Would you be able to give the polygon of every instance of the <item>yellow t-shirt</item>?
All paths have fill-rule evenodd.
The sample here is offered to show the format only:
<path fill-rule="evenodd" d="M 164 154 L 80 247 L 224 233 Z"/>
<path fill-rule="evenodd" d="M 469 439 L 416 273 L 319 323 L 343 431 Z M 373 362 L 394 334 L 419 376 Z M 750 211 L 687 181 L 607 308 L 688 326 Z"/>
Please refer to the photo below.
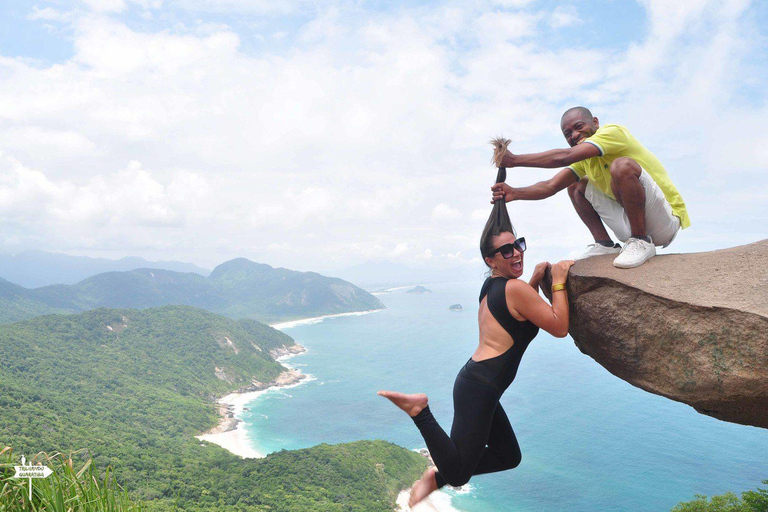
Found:
<path fill-rule="evenodd" d="M 609 124 L 600 127 L 594 135 L 585 139 L 582 143 L 590 143 L 599 149 L 600 155 L 574 163 L 568 166 L 580 179 L 585 176 L 600 190 L 605 194 L 615 200 L 610 184 L 610 166 L 617 157 L 629 157 L 636 161 L 652 178 L 660 188 L 672 208 L 673 214 L 679 218 L 683 229 L 691 225 L 684 201 L 669 177 L 667 172 L 657 157 L 636 140 L 624 126 Z"/>

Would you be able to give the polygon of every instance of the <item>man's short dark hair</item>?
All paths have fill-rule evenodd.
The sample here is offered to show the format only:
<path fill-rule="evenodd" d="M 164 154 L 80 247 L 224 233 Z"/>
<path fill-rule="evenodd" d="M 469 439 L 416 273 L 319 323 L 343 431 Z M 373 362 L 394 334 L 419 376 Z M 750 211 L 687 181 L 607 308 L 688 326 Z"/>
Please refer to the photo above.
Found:
<path fill-rule="evenodd" d="M 581 106 L 576 106 L 569 109 L 565 111 L 561 117 L 561 121 L 570 113 L 575 111 L 579 112 L 582 118 L 591 120 L 594 116 L 592 114 L 590 110 L 585 107 Z"/>

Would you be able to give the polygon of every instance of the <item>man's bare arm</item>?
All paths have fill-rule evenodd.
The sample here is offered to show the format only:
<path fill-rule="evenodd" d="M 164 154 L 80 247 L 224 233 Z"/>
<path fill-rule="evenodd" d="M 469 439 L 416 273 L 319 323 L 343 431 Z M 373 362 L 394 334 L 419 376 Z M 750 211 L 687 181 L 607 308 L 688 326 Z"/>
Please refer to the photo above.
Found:
<path fill-rule="evenodd" d="M 525 154 L 514 154 L 508 151 L 502 159 L 502 167 L 519 167 L 552 168 L 562 167 L 590 158 L 600 155 L 600 150 L 592 144 L 588 143 L 582 143 L 570 148 L 555 149 L 539 153 Z"/>
<path fill-rule="evenodd" d="M 514 200 L 538 200 L 547 198 L 577 182 L 578 178 L 571 169 L 567 168 L 562 170 L 551 179 L 537 183 L 528 187 L 515 188 L 511 187 L 505 183 L 498 183 L 491 187 L 493 195 L 492 203 L 503 198 L 507 202 Z"/>

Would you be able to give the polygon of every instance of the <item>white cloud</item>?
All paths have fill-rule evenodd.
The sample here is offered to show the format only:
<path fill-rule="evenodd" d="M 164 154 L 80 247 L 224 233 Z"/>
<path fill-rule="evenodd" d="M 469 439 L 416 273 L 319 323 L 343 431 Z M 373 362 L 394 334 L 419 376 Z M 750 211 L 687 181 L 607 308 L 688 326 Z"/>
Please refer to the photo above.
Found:
<path fill-rule="evenodd" d="M 63 158 L 95 156 L 97 149 L 96 144 L 80 133 L 69 130 L 59 130 L 36 126 L 24 126 L 0 131 L 0 148 L 12 148 L 17 151 L 40 154 L 41 150 L 53 156 L 54 160 Z"/>
<path fill-rule="evenodd" d="M 389 256 L 394 257 L 396 257 L 407 253 L 408 249 L 408 244 L 404 243 L 400 243 L 395 246 L 395 248 L 390 252 Z"/>
<path fill-rule="evenodd" d="M 326 7 L 300 2 L 178 2 L 96 2 L 90 12 L 33 9 L 31 17 L 47 21 L 72 20 L 73 57 L 46 67 L 23 58 L 0 57 L 0 150 L 4 153 L 1 215 L 14 221 L 2 234 L 22 247 L 64 250 L 67 246 L 211 262 L 242 255 L 288 266 L 310 265 L 315 261 L 349 262 L 384 255 L 402 261 L 475 256 L 477 238 L 490 211 L 489 188 L 495 172 L 489 165 L 488 136 L 502 132 L 513 139 L 512 151 L 529 152 L 564 146 L 556 124 L 564 107 L 587 102 L 604 122 L 624 123 L 664 161 L 685 198 L 716 196 L 701 181 L 726 174 L 732 192 L 766 183 L 747 185 L 738 176 L 767 164 L 762 122 L 768 112 L 763 94 L 755 105 L 738 106 L 740 87 L 750 79 L 759 87 L 764 71 L 744 73 L 754 29 L 744 18 L 745 2 L 642 2 L 649 14 L 646 38 L 629 42 L 627 51 L 586 45 L 577 49 L 548 45 L 540 34 L 587 21 L 591 12 L 580 6 L 545 9 L 528 2 L 417 7 L 373 13 L 356 4 Z M 516 227 L 539 247 L 579 246 L 589 239 L 564 194 L 548 200 L 510 205 Z M 187 9 L 202 20 L 197 26 L 169 25 L 158 31 L 140 30 L 120 21 L 120 10 L 135 7 L 158 10 L 157 21 L 174 8 Z M 247 30 L 209 22 L 203 14 L 215 10 L 256 16 Z M 551 170 L 510 170 L 509 183 L 521 187 L 552 176 Z M 279 16 L 300 11 L 303 17 L 295 26 L 266 22 L 258 16 Z M 313 261 L 299 258 L 289 247 L 311 247 Z M 691 202 L 694 225 L 706 206 Z M 260 35 L 263 48 L 248 46 Z"/>
<path fill-rule="evenodd" d="M 120 171 L 96 176 L 84 184 L 51 180 L 42 172 L 25 167 L 20 161 L 0 153 L 0 215 L 6 224 L 6 228 L 18 228 L 21 232 L 27 223 L 40 225 L 47 235 L 57 236 L 63 234 L 76 237 L 82 236 L 81 230 L 84 225 L 92 232 L 85 236 L 89 238 L 99 229 L 127 229 L 183 226 L 185 218 L 206 195 L 207 185 L 202 177 L 186 171 L 176 171 L 168 181 L 160 182 L 138 162 L 130 162 L 126 168 Z"/>
<path fill-rule="evenodd" d="M 551 27 L 557 29 L 580 24 L 584 21 L 581 19 L 575 6 L 561 6 L 556 7 L 550 16 L 548 22 Z"/>
<path fill-rule="evenodd" d="M 510 8 L 517 8 L 525 6 L 533 2 L 533 0 L 493 0 L 492 4 L 498 6 Z"/>
<path fill-rule="evenodd" d="M 124 0 L 81 0 L 84 4 L 93 10 L 99 12 L 118 12 L 122 11 L 126 8 L 126 4 Z"/>
<path fill-rule="evenodd" d="M 433 207 L 432 214 L 432 218 L 438 220 L 454 220 L 458 219 L 462 217 L 461 213 L 456 209 L 452 208 L 448 205 L 441 203 Z"/>
<path fill-rule="evenodd" d="M 423 251 L 423 252 L 416 255 L 417 260 L 418 259 L 427 260 L 431 260 L 433 257 L 433 253 L 431 249 L 427 248 L 427 249 Z"/>
<path fill-rule="evenodd" d="M 248 14 L 269 15 L 273 16 L 289 14 L 301 9 L 310 9 L 314 7 L 314 3 L 306 0 L 282 0 L 278 1 L 270 0 L 218 0 L 214 1 L 206 0 L 166 0 L 165 4 L 194 12 L 209 13 L 231 13 Z"/>
<path fill-rule="evenodd" d="M 82 21 L 78 27 L 79 34 L 75 42 L 76 54 L 75 58 L 82 67 L 94 74 L 94 78 L 121 80 L 132 79 L 144 86 L 155 85 L 157 80 L 200 77 L 201 65 L 213 70 L 216 64 L 231 58 L 235 53 L 239 44 L 239 37 L 231 32 L 221 31 L 202 37 L 190 36 L 175 36 L 164 34 L 146 34 L 132 31 L 123 24 L 107 21 L 102 18 L 90 18 Z"/>
<path fill-rule="evenodd" d="M 50 7 L 40 8 L 36 6 L 32 6 L 32 12 L 28 15 L 28 19 L 33 20 L 60 21 L 64 21 L 69 19 L 69 15 L 64 12 L 54 9 Z"/>

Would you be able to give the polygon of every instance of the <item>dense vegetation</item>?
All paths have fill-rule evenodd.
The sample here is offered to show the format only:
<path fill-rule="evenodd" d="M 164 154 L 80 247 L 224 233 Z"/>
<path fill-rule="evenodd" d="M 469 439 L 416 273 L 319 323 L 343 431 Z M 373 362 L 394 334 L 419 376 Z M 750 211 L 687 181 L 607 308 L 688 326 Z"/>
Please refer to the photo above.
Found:
<path fill-rule="evenodd" d="M 241 258 L 218 265 L 207 278 L 197 273 L 185 273 L 156 269 L 140 269 L 123 272 L 109 272 L 96 275 L 73 285 L 53 285 L 30 290 L 0 279 L 0 322 L 11 322 L 51 313 L 79 312 L 100 307 L 115 308 L 148 308 L 169 305 L 187 305 L 197 307 L 232 318 L 248 318 L 269 322 L 339 313 L 384 308 L 376 297 L 345 281 L 311 272 L 303 273 L 256 263 Z"/>
<path fill-rule="evenodd" d="M 18 457 L 11 457 L 9 446 L 0 455 L 0 512 L 32 511 L 133 512 L 145 511 L 166 512 L 178 510 L 201 511 L 255 511 L 288 512 L 329 511 L 390 512 L 400 489 L 416 479 L 426 465 L 426 460 L 417 454 L 383 441 L 360 441 L 337 445 L 323 444 L 306 449 L 276 452 L 263 459 L 239 459 L 234 456 L 196 472 L 205 480 L 191 487 L 180 483 L 163 495 L 174 495 L 147 501 L 134 499 L 115 479 L 115 473 L 110 467 L 101 474 L 84 451 L 75 454 L 83 457 L 38 454 L 34 459 L 55 470 L 49 478 L 34 480 L 32 503 L 28 497 L 28 480 L 13 479 L 13 465 L 20 464 Z"/>
<path fill-rule="evenodd" d="M 326 511 L 392 512 L 398 492 L 416 480 L 426 467 L 426 459 L 415 453 L 384 441 L 377 440 L 331 445 L 323 444 L 305 449 L 277 452 L 263 459 L 244 459 L 220 469 L 212 467 L 214 474 L 203 476 L 212 484 L 206 488 L 198 484 L 196 489 L 181 488 L 177 504 L 185 510 L 250 511 L 298 512 Z M 150 510 L 165 511 L 172 510 L 172 499 L 152 506 Z"/>
<path fill-rule="evenodd" d="M 271 348 L 294 344 L 290 337 L 251 320 L 235 321 L 192 307 L 170 306 L 140 311 L 99 309 L 76 315 L 47 316 L 0 327 L 0 442 L 27 456 L 41 451 L 67 453 L 88 448 L 97 468 L 113 467 L 115 479 L 127 489 L 132 499 L 146 500 L 151 510 L 171 510 L 174 502 L 184 509 L 259 510 L 391 510 L 396 492 L 416 479 L 426 463 L 420 456 L 385 442 L 364 442 L 277 453 L 263 459 L 242 459 L 214 445 L 197 441 L 194 436 L 218 424 L 214 398 L 238 389 L 255 379 L 267 383 L 284 369 L 267 354 Z"/>
<path fill-rule="evenodd" d="M 728 492 L 722 495 L 717 495 L 708 500 L 706 496 L 698 495 L 692 501 L 680 503 L 673 508 L 671 512 L 768 512 L 768 489 L 759 488 L 754 491 L 747 491 L 742 494 L 741 498 L 732 492 Z M 768 480 L 763 480 L 763 484 L 768 485 Z"/>
<path fill-rule="evenodd" d="M 90 458 L 83 462 L 61 454 L 48 455 L 41 453 L 30 459 L 25 461 L 27 465 L 41 465 L 49 467 L 53 472 L 48 478 L 33 480 L 30 499 L 29 479 L 14 479 L 14 466 L 21 463 L 18 457 L 14 456 L 11 447 L 5 447 L 0 452 L 0 512 L 14 512 L 18 511 L 37 512 L 87 512 L 93 511 L 126 512 L 142 512 L 147 509 L 142 503 L 131 500 L 126 491 L 117 484 L 109 470 L 105 471 L 104 477 L 100 476 Z"/>
<path fill-rule="evenodd" d="M 36 298 L 34 290 L 29 290 L 10 282 L 0 278 L 0 323 L 13 321 L 53 313 L 65 313 L 73 311 L 65 308 L 59 308 L 51 304 L 48 304 Z"/>

